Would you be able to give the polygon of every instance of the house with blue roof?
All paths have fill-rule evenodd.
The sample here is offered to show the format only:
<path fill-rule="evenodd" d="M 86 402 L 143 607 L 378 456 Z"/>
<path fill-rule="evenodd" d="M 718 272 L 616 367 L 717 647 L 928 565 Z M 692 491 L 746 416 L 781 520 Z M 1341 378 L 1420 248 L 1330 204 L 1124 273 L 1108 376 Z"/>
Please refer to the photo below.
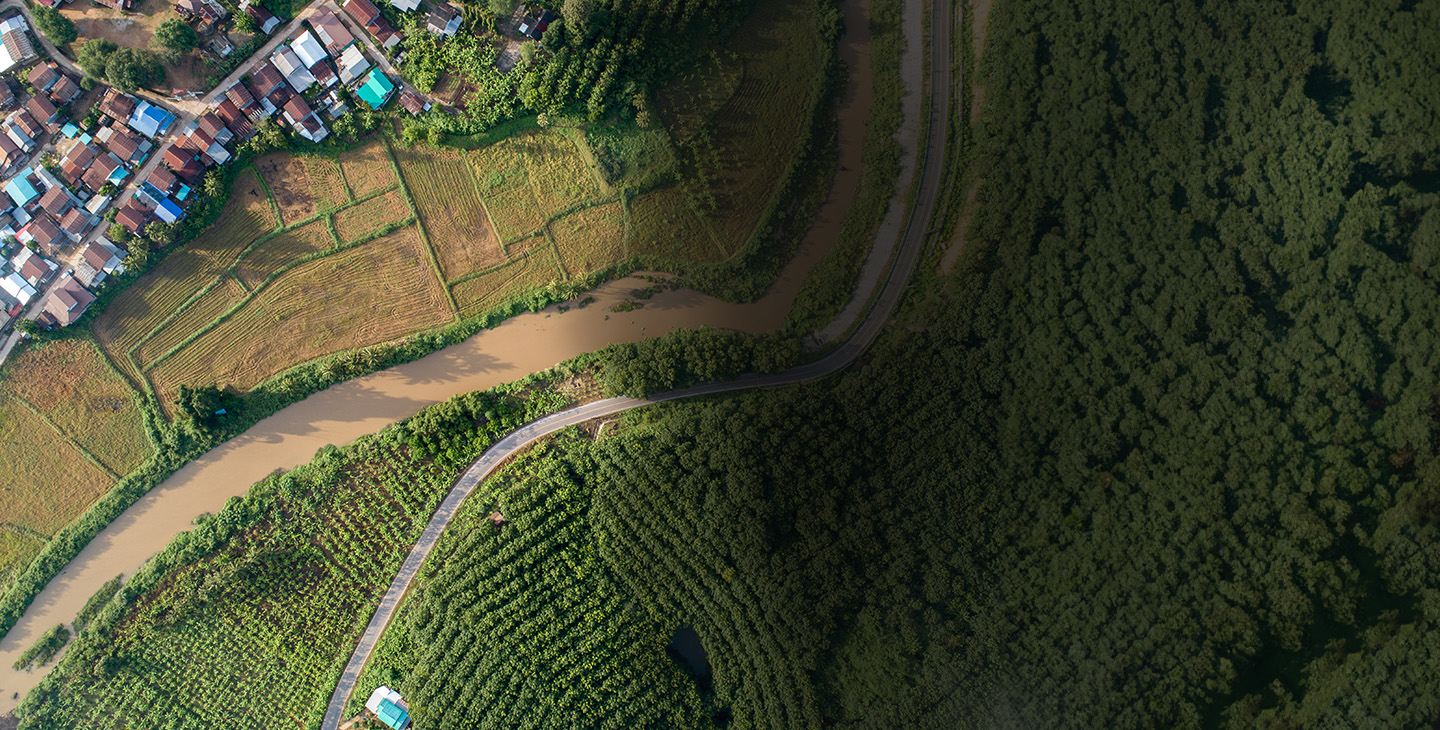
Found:
<path fill-rule="evenodd" d="M 175 115 L 142 99 L 138 101 L 127 123 L 132 128 L 144 135 L 151 138 L 162 137 L 176 120 Z"/>
<path fill-rule="evenodd" d="M 155 216 L 165 223 L 173 223 L 184 217 L 184 211 L 172 200 L 168 197 L 164 197 L 154 209 Z"/>
<path fill-rule="evenodd" d="M 161 200 L 165 200 L 167 196 L 147 181 L 141 184 L 136 192 L 136 197 L 148 207 L 155 208 L 159 206 Z"/>
<path fill-rule="evenodd" d="M 365 706 L 371 712 L 383 723 L 394 730 L 406 730 L 411 724 L 407 706 L 399 693 L 382 685 L 375 690 L 367 701 Z"/>
<path fill-rule="evenodd" d="M 10 182 L 5 185 L 5 192 L 17 207 L 23 207 L 40 196 L 40 192 L 29 179 L 33 174 L 33 168 L 27 167 L 13 178 Z"/>

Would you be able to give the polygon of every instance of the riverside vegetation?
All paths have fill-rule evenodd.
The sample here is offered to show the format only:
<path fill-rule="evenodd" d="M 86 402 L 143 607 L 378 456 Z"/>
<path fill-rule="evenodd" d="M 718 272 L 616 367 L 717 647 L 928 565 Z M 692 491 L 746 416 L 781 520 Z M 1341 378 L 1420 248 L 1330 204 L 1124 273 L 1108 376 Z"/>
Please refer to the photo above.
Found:
<path fill-rule="evenodd" d="M 130 273 L 103 292 L 81 323 L 58 335 L 67 347 L 99 348 L 117 409 L 102 420 L 131 430 L 88 452 L 83 436 L 29 422 L 47 415 L 16 400 L 0 400 L 0 427 L 23 430 L 24 453 L 43 436 L 77 478 L 24 480 L 13 499 L 37 503 L 63 482 L 68 506 L 37 527 L 17 518 L 14 530 L 0 531 L 0 553 L 11 582 L 0 604 L 0 628 L 8 629 L 38 590 L 110 520 L 175 469 L 288 403 L 340 381 L 423 356 L 515 314 L 570 298 L 619 273 L 640 267 L 681 273 L 688 283 L 731 300 L 757 297 L 788 257 L 815 196 L 810 181 L 825 170 L 826 100 L 834 89 L 836 12 L 829 2 L 789 0 L 754 8 L 741 3 L 709 3 L 692 26 L 695 55 L 737 82 L 703 103 L 667 90 L 690 65 L 673 41 L 664 41 L 668 60 L 625 77 L 645 90 L 593 123 L 559 100 L 540 107 L 515 107 L 515 119 L 480 136 L 445 137 L 452 147 L 417 147 L 391 137 L 356 138 L 384 115 L 364 114 L 337 125 L 336 143 L 292 153 L 284 130 L 264 124 L 231 164 L 207 177 L 200 200 L 185 224 L 151 231 L 159 250 L 131 241 Z M 696 182 L 693 145 L 675 132 L 683 126 L 725 155 L 703 182 Z M 745 154 L 743 140 L 766 139 L 765 154 Z M 227 409 L 225 417 L 198 416 L 201 403 Z M 584 50 L 574 34 L 565 43 L 573 55 Z M 111 464 L 107 449 L 127 449 Z M 8 460 L 25 472 L 22 454 Z"/>
<path fill-rule="evenodd" d="M 575 726 L 1148 728 L 1426 727 L 1440 715 L 1436 554 L 1440 554 L 1440 425 L 1436 416 L 1440 157 L 1431 138 L 1407 131 L 1436 128 L 1435 42 L 1420 35 L 1435 11 L 1429 4 L 1262 3 L 1085 4 L 1076 23 L 1072 5 L 1036 0 L 997 5 L 989 21 L 978 159 L 986 175 L 971 238 L 980 244 L 956 272 L 913 290 L 897 321 L 851 371 L 815 384 L 635 411 L 596 437 L 592 429 L 561 435 L 480 489 L 444 538 L 362 680 L 359 696 L 382 681 L 415 698 L 415 717 L 437 727 L 481 721 Z M 21 713 L 28 727 L 66 727 L 56 718 L 108 718 L 87 701 L 107 653 L 78 647 Z M 695 629 L 714 673 L 693 679 L 665 649 L 677 627 Z M 116 602 L 116 625 L 143 615 Z M 497 506 L 508 522 L 497 531 L 486 517 Z"/>

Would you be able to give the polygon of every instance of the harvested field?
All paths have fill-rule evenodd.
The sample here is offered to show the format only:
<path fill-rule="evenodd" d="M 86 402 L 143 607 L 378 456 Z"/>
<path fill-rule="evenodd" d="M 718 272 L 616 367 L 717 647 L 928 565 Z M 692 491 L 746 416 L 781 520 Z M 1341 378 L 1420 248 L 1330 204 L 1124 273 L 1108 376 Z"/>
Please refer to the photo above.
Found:
<path fill-rule="evenodd" d="M 451 150 L 437 150 L 419 146 L 395 151 L 395 158 L 400 167 L 405 184 L 419 212 L 422 224 L 435 250 L 445 277 L 451 280 L 502 262 L 504 257 L 500 242 L 491 229 L 484 207 L 476 191 L 475 182 L 465 155 Z"/>
<path fill-rule="evenodd" d="M 234 271 L 247 288 L 253 291 L 275 272 L 309 255 L 332 248 L 337 244 L 323 218 L 279 234 L 260 244 L 244 256 Z"/>
<path fill-rule="evenodd" d="M 7 523 L 50 536 L 83 512 L 108 489 L 112 481 L 107 474 L 87 460 L 76 446 L 12 398 L 2 398 L 0 402 L 0 468 L 6 476 L 6 490 L 0 490 L 0 523 Z"/>
<path fill-rule="evenodd" d="M 572 277 L 602 269 L 625 258 L 624 233 L 624 210 L 619 201 L 576 212 L 552 223 L 550 227 L 551 235 L 555 240 L 564 269 Z"/>
<path fill-rule="evenodd" d="M 299 265 L 275 281 L 231 317 L 152 369 L 150 375 L 168 402 L 178 384 L 222 383 L 246 391 L 265 379 L 295 365 L 328 354 L 387 341 L 448 322 L 453 317 L 441 286 L 436 280 L 416 230 L 408 227 L 367 244 Z"/>
<path fill-rule="evenodd" d="M 304 158 L 294 156 L 287 152 L 276 152 L 257 158 L 255 162 L 279 208 L 283 225 L 289 225 L 312 216 L 319 210 L 315 196 L 312 192 Z"/>
<path fill-rule="evenodd" d="M 582 202 L 600 197 L 603 192 L 595 173 L 570 139 L 558 132 L 548 134 L 534 133 L 522 139 L 521 144 L 528 171 L 528 177 L 541 213 L 548 219 Z"/>
<path fill-rule="evenodd" d="M 471 316 L 483 313 L 529 290 L 562 278 L 552 252 L 542 247 L 524 256 L 516 258 L 478 276 L 455 285 L 452 291 L 463 316 Z"/>
<path fill-rule="evenodd" d="M 335 230 L 341 241 L 347 243 L 358 240 L 410 217 L 411 212 L 398 188 L 352 206 L 335 214 Z"/>
<path fill-rule="evenodd" d="M 381 138 L 377 137 L 361 146 L 339 153 L 338 161 L 349 188 L 355 199 L 360 199 L 397 184 L 392 165 Z"/>
<path fill-rule="evenodd" d="M 528 185 L 512 188 L 500 193 L 486 196 L 486 208 L 495 227 L 495 231 L 503 241 L 510 241 L 532 234 L 543 226 L 545 221 L 536 204 L 533 194 Z"/>
<path fill-rule="evenodd" d="M 209 291 L 184 309 L 176 318 L 159 329 L 135 350 L 135 359 L 142 369 L 147 368 L 172 349 L 208 325 L 216 318 L 245 297 L 246 293 L 234 276 L 225 276 Z"/>
<path fill-rule="evenodd" d="M 670 186 L 635 198 L 630 203 L 630 254 L 656 256 L 684 262 L 716 262 L 724 259 L 708 233 L 705 222 L 696 215 L 682 191 L 676 186 Z"/>
<path fill-rule="evenodd" d="M 115 473 L 125 474 L 137 467 L 151 452 L 133 389 L 106 364 L 101 353 L 89 341 L 72 339 L 40 344 L 29 348 L 11 361 L 0 381 L 0 392 L 22 398 Z"/>
<path fill-rule="evenodd" d="M 244 170 L 237 176 L 230 199 L 215 223 L 192 242 L 172 252 L 155 268 L 115 297 L 104 311 L 95 319 L 92 330 L 115 362 L 132 375 L 138 377 L 126 355 L 127 351 L 152 331 L 186 300 L 212 281 L 231 265 L 245 248 L 276 225 L 271 207 L 253 170 Z"/>
<path fill-rule="evenodd" d="M 297 157 L 306 173 L 311 194 L 315 201 L 318 210 L 323 211 L 335 209 L 349 202 L 351 198 L 345 179 L 335 157 L 311 155 Z"/>

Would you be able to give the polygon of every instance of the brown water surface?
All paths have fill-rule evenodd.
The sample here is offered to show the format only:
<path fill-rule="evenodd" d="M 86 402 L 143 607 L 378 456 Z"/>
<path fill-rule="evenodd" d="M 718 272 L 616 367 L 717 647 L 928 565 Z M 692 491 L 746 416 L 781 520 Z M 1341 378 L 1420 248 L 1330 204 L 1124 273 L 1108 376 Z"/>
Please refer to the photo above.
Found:
<path fill-rule="evenodd" d="M 868 19 L 869 0 L 842 3 L 847 30 L 839 52 L 850 73 L 838 111 L 839 167 L 829 195 L 795 256 L 760 300 L 746 304 L 726 303 L 685 288 L 657 294 L 637 310 L 616 314 L 610 308 L 649 283 L 635 277 L 611 282 L 590 293 L 597 300 L 584 308 L 560 312 L 558 306 L 519 316 L 419 360 L 336 385 L 281 410 L 176 472 L 108 525 L 41 593 L 0 644 L 0 713 L 9 712 L 44 674 L 13 671 L 11 664 L 47 628 L 71 622 L 89 597 L 117 573 L 129 576 L 204 513 L 218 512 L 230 497 L 242 494 L 266 475 L 307 463 L 322 446 L 352 442 L 453 396 L 506 383 L 609 344 L 660 336 L 676 329 L 710 326 L 752 333 L 771 331 L 781 326 L 810 269 L 829 251 L 858 189 L 865 127 L 873 100 Z"/>

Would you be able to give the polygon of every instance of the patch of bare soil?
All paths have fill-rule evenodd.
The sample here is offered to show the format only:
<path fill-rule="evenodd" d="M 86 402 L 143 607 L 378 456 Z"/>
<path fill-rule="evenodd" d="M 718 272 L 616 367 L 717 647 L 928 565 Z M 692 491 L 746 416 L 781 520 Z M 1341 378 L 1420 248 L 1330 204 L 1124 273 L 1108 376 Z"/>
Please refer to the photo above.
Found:
<path fill-rule="evenodd" d="M 166 3 L 155 0 L 149 0 L 136 12 L 127 13 L 93 5 L 75 5 L 62 9 L 61 13 L 75 23 L 78 37 L 71 47 L 78 48 L 79 44 L 91 39 L 102 38 L 124 47 L 148 49 L 157 27 L 168 19 L 181 17 Z M 175 59 L 165 59 L 166 78 L 161 89 L 205 90 L 205 82 L 209 76 L 209 69 L 199 53 L 192 52 Z M 212 36 L 201 37 L 201 44 L 207 43 Z"/>
<path fill-rule="evenodd" d="M 287 153 L 274 153 L 257 159 L 256 164 L 281 212 L 282 225 L 287 225 L 314 215 L 316 209 L 314 200 L 308 189 L 308 177 L 300 162 Z"/>

